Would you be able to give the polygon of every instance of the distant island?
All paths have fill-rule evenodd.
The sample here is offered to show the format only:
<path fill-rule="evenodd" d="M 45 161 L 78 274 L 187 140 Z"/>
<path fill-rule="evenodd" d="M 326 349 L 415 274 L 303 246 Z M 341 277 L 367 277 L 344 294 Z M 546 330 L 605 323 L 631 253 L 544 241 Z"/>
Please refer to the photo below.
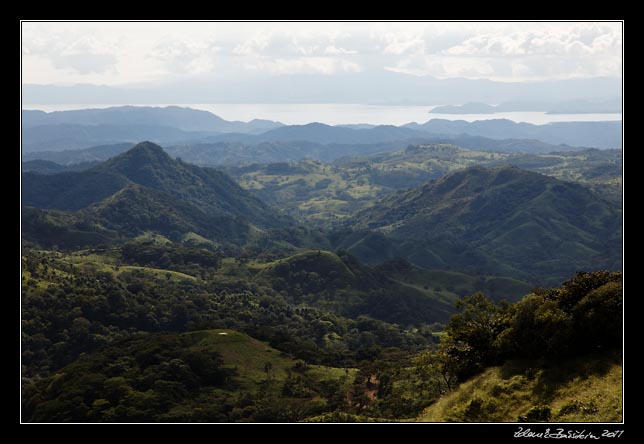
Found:
<path fill-rule="evenodd" d="M 506 102 L 496 105 L 492 105 L 479 102 L 471 102 L 460 105 L 448 105 L 438 106 L 429 111 L 429 113 L 438 114 L 492 114 L 502 112 L 544 112 L 547 114 L 579 114 L 602 113 L 621 113 L 621 99 L 612 99 L 610 100 L 595 102 L 580 100 L 570 101 L 557 103 L 535 102 Z"/>

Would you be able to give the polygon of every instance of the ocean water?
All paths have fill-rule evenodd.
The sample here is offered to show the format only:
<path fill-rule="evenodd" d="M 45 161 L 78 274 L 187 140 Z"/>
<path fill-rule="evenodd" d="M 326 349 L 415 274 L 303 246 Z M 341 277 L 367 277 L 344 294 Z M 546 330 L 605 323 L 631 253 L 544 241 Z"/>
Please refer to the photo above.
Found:
<path fill-rule="evenodd" d="M 211 112 L 226 120 L 245 121 L 256 119 L 264 119 L 277 121 L 291 125 L 318 122 L 330 125 L 349 124 L 400 125 L 412 122 L 423 123 L 431 119 L 461 120 L 470 121 L 496 119 L 507 119 L 517 122 L 525 122 L 539 125 L 554 122 L 579 121 L 610 121 L 621 120 L 622 113 L 566 114 L 547 114 L 543 112 L 507 112 L 491 114 L 435 114 L 428 112 L 436 105 L 418 106 L 369 105 L 355 104 L 226 104 L 185 104 L 177 105 Z M 23 105 L 23 109 L 36 109 L 48 112 L 55 111 L 95 108 L 105 108 L 120 105 L 110 104 L 46 105 Z M 167 104 L 128 104 L 136 106 L 171 106 Z"/>

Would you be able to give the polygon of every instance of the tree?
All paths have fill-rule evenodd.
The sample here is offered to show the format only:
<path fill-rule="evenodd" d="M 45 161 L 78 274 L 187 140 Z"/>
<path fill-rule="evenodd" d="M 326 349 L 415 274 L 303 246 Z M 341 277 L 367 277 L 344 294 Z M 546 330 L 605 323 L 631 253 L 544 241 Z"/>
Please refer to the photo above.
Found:
<path fill-rule="evenodd" d="M 457 307 L 463 311 L 452 316 L 446 328 L 445 344 L 443 349 L 454 361 L 457 377 L 465 379 L 475 374 L 487 366 L 497 362 L 499 355 L 495 342 L 498 336 L 508 326 L 508 304 L 503 302 L 498 306 L 480 291 L 457 302 Z"/>
<path fill-rule="evenodd" d="M 431 350 L 423 352 L 418 355 L 413 359 L 414 367 L 414 372 L 420 377 L 423 382 L 422 388 L 429 391 L 428 396 L 437 396 L 452 390 L 456 382 L 457 360 L 448 351 L 449 347 L 445 347 L 438 350 Z"/>

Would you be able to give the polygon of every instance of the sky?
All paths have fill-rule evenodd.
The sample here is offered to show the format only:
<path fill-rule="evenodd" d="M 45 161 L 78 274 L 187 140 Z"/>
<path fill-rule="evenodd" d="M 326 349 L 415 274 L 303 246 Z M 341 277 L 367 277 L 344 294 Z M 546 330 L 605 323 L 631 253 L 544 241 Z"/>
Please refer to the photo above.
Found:
<path fill-rule="evenodd" d="M 440 79 L 460 78 L 485 79 L 502 82 L 519 82 L 607 77 L 622 78 L 622 22 L 558 22 L 554 23 L 468 22 L 231 22 L 131 22 L 115 23 L 53 22 L 22 22 L 22 78 L 24 84 L 59 85 L 89 84 L 115 86 L 157 87 L 179 81 L 189 81 L 272 78 L 296 74 L 332 77 L 357 73 L 366 80 L 372 75 L 388 72 L 411 76 L 430 76 Z"/>

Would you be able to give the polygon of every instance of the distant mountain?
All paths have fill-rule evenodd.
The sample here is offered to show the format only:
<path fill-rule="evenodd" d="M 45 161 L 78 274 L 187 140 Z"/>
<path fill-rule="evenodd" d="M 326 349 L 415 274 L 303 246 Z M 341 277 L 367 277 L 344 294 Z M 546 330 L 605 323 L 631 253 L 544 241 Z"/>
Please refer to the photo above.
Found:
<path fill-rule="evenodd" d="M 250 230 L 250 225 L 267 228 L 280 227 L 286 219 L 241 188 L 224 173 L 187 164 L 173 159 L 164 152 L 162 148 L 149 142 L 144 142 L 102 164 L 83 172 L 69 172 L 45 175 L 34 173 L 23 173 L 23 205 L 46 209 L 74 211 L 81 210 L 84 215 L 99 221 L 102 226 L 128 233 L 159 229 L 163 234 L 175 237 L 188 231 L 193 231 L 202 236 L 212 239 L 229 241 Z"/>
<path fill-rule="evenodd" d="M 113 125 L 166 127 L 195 132 L 224 132 L 257 133 L 282 126 L 279 122 L 256 119 L 250 122 L 227 121 L 207 111 L 175 106 L 161 107 L 131 106 L 120 106 L 107 108 L 58 111 L 47 113 L 37 110 L 23 110 L 22 115 L 23 128 L 31 128 L 36 126 L 65 124 L 80 125 Z"/>
<path fill-rule="evenodd" d="M 228 142 L 235 142 L 247 145 L 254 145 L 265 142 L 312 142 L 324 145 L 333 144 L 368 144 L 394 142 L 421 143 L 434 143 L 454 138 L 469 137 L 482 137 L 499 140 L 528 140 L 529 145 L 565 145 L 577 147 L 621 148 L 622 131 L 621 121 L 593 122 L 562 122 L 539 125 L 524 123 L 518 123 L 505 119 L 495 119 L 470 122 L 459 120 L 432 119 L 423 124 L 411 123 L 399 127 L 383 125 L 365 129 L 359 129 L 343 126 L 331 126 L 320 123 L 285 126 L 257 135 L 241 134 L 222 134 L 206 137 L 200 140 L 205 143 Z M 528 147 L 527 152 L 534 151 L 533 147 Z"/>
<path fill-rule="evenodd" d="M 310 123 L 307 125 L 293 125 L 275 129 L 262 134 L 262 139 L 273 140 L 305 140 L 313 142 L 325 144 L 334 143 L 359 143 L 363 144 L 368 143 L 389 142 L 393 140 L 402 140 L 412 138 L 416 138 L 423 135 L 411 129 L 388 125 L 381 125 L 365 129 L 357 129 L 325 125 L 321 123 Z"/>
<path fill-rule="evenodd" d="M 307 141 L 260 141 L 258 136 L 238 135 L 240 141 L 201 141 L 181 143 L 163 147 L 173 157 L 179 157 L 186 162 L 203 166 L 233 166 L 282 162 L 295 162 L 306 159 L 332 162 L 338 159 L 351 156 L 362 156 L 396 151 L 410 145 L 437 144 L 451 144 L 474 150 L 507 153 L 544 153 L 579 150 L 579 147 L 549 144 L 535 140 L 519 139 L 505 139 L 499 140 L 476 136 L 459 135 L 436 137 L 427 134 L 416 138 L 373 143 L 337 143 L 325 144 Z M 121 153 L 132 147 L 131 143 L 99 146 L 76 150 L 23 152 L 23 162 L 35 160 L 46 160 L 62 165 L 70 165 L 81 162 L 104 161 Z"/>
<path fill-rule="evenodd" d="M 557 151 L 579 146 L 605 148 L 620 148 L 622 136 L 621 122 L 569 122 L 535 125 L 500 119 L 471 122 L 433 119 L 423 124 L 411 123 L 401 126 L 360 124 L 331 126 L 320 123 L 286 126 L 273 121 L 255 120 L 247 123 L 226 121 L 208 112 L 176 107 L 159 108 L 147 107 L 117 107 L 111 108 L 45 113 L 41 111 L 23 111 L 23 129 L 22 148 L 24 153 L 78 150 L 116 144 L 133 144 L 140 140 L 150 140 L 161 145 L 187 147 L 195 145 L 218 144 L 241 144 L 243 150 L 263 144 L 292 144 L 281 155 L 272 155 L 262 161 L 281 161 L 308 158 L 329 161 L 339 157 L 329 153 L 335 151 L 348 151 L 343 155 L 361 155 L 397 149 L 409 144 L 432 143 L 447 141 L 477 150 L 484 149 L 505 152 L 547 152 L 550 145 L 567 145 Z M 482 140 L 470 140 L 467 146 L 454 138 L 482 137 L 513 142 L 499 144 Z M 25 160 L 40 159 L 69 164 L 69 155 L 62 161 L 56 157 L 39 154 Z M 109 157 L 94 150 L 88 158 L 79 161 L 104 160 Z M 244 153 L 241 157 L 262 154 L 262 149 L 251 148 L 252 153 Z M 221 164 L 221 161 L 200 162 L 202 164 Z M 342 145 L 328 150 L 328 145 Z M 213 158 L 221 158 L 219 152 Z"/>
<path fill-rule="evenodd" d="M 316 122 L 304 125 L 295 125 L 285 126 L 268 131 L 260 135 L 249 137 L 237 137 L 236 140 L 248 142 L 285 141 L 304 141 L 322 144 L 363 144 L 380 143 L 426 136 L 412 129 L 405 128 L 388 125 L 382 125 L 365 128 L 359 128 L 340 126 L 332 126 Z M 217 138 L 223 140 L 230 140 L 227 135 L 222 135 Z"/>
<path fill-rule="evenodd" d="M 563 101 L 584 98 L 591 100 L 601 100 L 619 95 L 621 88 L 621 79 L 616 77 L 603 77 L 527 82 L 499 82 L 486 79 L 474 79 L 454 78 L 440 79 L 430 76 L 419 76 L 385 70 L 368 70 L 361 72 L 336 73 L 331 76 L 324 74 L 289 74 L 267 77 L 262 71 L 248 72 L 243 77 L 209 76 L 201 80 L 190 79 L 143 89 L 134 85 L 109 87 L 89 84 L 65 86 L 25 84 L 22 88 L 23 103 L 32 104 L 110 104 L 139 103 L 143 104 L 174 103 L 359 103 L 391 105 L 421 105 L 445 103 L 464 103 L 468 101 L 496 103 L 519 99 L 527 101 Z"/>
<path fill-rule="evenodd" d="M 529 279 L 547 276 L 553 280 L 581 269 L 616 268 L 621 267 L 621 213 L 617 206 L 599 197 L 580 185 L 560 181 L 551 177 L 511 167 L 488 169 L 481 167 L 472 167 L 451 174 L 413 190 L 385 198 L 374 206 L 360 212 L 345 224 L 353 229 L 374 230 L 385 235 L 382 239 L 367 237 L 363 240 L 353 239 L 354 251 L 360 244 L 364 254 L 353 251 L 360 259 L 365 253 L 372 256 L 389 250 L 388 255 L 404 253 L 409 260 L 422 266 L 435 268 L 454 267 L 465 270 L 516 276 Z"/>
<path fill-rule="evenodd" d="M 544 154 L 555 152 L 578 151 L 584 149 L 583 147 L 566 145 L 564 144 L 557 145 L 540 141 L 535 139 L 495 139 L 479 136 L 472 136 L 465 134 L 437 137 L 430 139 L 432 144 L 450 144 L 476 151 L 486 151 L 512 154 L 517 153 Z"/>
<path fill-rule="evenodd" d="M 521 122 L 517 123 L 507 119 L 495 119 L 470 122 L 459 120 L 432 119 L 423 124 L 411 123 L 403 126 L 418 131 L 424 131 L 433 135 L 461 135 L 480 136 L 493 139 L 534 139 L 551 144 L 565 144 L 575 146 L 603 148 L 622 148 L 622 121 L 586 122 L 559 122 L 542 125 L 535 125 Z"/>
<path fill-rule="evenodd" d="M 48 113 L 37 110 L 22 110 L 23 142 L 23 151 L 55 151 L 86 148 L 93 146 L 147 140 L 165 144 L 198 139 L 216 134 L 229 132 L 249 134 L 260 133 L 282 126 L 282 123 L 256 119 L 248 123 L 227 121 L 209 112 L 173 106 L 164 108 L 124 106 L 101 109 L 88 109 L 69 111 L 59 111 Z"/>
<path fill-rule="evenodd" d="M 368 124 L 341 124 L 339 125 L 335 125 L 335 126 L 348 128 L 355 129 L 370 129 L 378 125 Z"/>
<path fill-rule="evenodd" d="M 61 172 L 66 171 L 66 167 L 57 163 L 45 160 L 36 159 L 31 161 L 23 162 L 22 165 L 22 172 L 35 172 L 43 174 L 48 174 L 57 173 Z"/>
<path fill-rule="evenodd" d="M 93 147 L 100 145 L 108 145 L 128 143 L 132 145 L 138 140 L 151 140 L 157 143 L 172 143 L 204 137 L 214 133 L 204 133 L 190 132 L 170 127 L 146 125 L 90 125 L 66 124 L 51 124 L 35 126 L 23 129 L 22 140 L 22 146 L 23 152 L 43 151 L 53 151 L 74 150 Z"/>
<path fill-rule="evenodd" d="M 22 159 L 24 163 L 31 161 L 38 160 L 53 162 L 60 165 L 65 165 L 69 166 L 74 164 L 90 162 L 104 161 L 130 149 L 135 145 L 131 143 L 120 143 L 122 144 L 105 145 L 101 145 L 83 149 L 58 151 L 45 151 L 23 152 Z"/>

